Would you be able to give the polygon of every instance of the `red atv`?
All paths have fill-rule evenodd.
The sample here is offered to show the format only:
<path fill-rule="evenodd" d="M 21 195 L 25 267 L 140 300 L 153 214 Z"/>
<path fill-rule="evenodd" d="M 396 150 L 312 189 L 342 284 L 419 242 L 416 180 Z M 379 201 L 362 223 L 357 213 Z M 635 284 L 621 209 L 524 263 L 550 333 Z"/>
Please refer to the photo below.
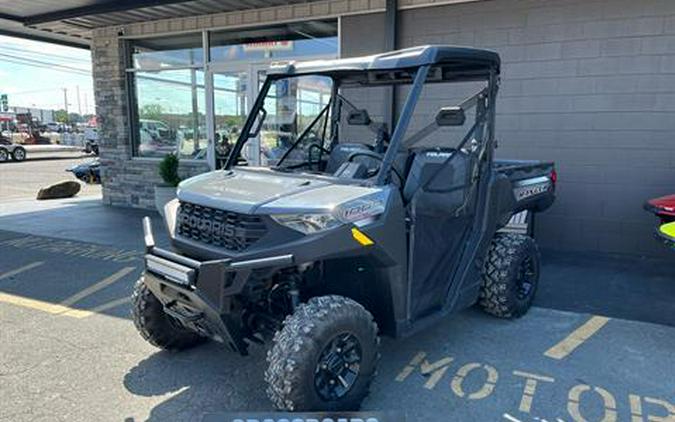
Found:
<path fill-rule="evenodd" d="M 644 209 L 654 214 L 661 219 L 662 224 L 671 222 L 675 221 L 675 194 L 648 200 L 644 205 Z"/>

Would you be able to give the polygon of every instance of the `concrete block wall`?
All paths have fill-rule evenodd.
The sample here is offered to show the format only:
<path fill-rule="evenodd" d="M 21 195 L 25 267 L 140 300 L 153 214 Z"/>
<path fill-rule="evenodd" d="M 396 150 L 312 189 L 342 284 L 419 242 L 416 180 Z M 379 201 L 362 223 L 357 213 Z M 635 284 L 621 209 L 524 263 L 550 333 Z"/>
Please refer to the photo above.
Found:
<path fill-rule="evenodd" d="M 654 218 L 641 209 L 645 199 L 675 192 L 675 1 L 666 0 L 494 0 L 399 11 L 399 48 L 431 43 L 467 45 L 493 49 L 500 53 L 503 61 L 502 82 L 498 107 L 499 158 L 555 160 L 559 174 L 558 199 L 553 208 L 541 215 L 537 222 L 537 237 L 542 246 L 553 249 L 667 256 L 672 254 L 653 238 Z M 383 21 L 383 13 L 343 18 L 343 54 L 350 55 L 350 49 L 363 50 L 358 40 L 369 37 L 371 24 Z"/>

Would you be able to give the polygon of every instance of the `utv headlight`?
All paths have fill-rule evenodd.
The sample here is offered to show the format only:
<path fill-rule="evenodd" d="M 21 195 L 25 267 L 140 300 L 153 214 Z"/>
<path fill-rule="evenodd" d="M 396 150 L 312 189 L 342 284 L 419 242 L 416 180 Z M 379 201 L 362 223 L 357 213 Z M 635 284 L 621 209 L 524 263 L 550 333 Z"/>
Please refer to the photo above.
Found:
<path fill-rule="evenodd" d="M 344 224 L 353 224 L 360 226 L 369 223 L 385 211 L 386 203 L 386 195 L 383 191 L 378 193 L 365 196 L 337 205 L 331 212 L 321 213 L 295 214 L 288 214 L 270 215 L 274 220 L 283 225 L 306 234 L 316 233 L 322 231 L 334 228 Z"/>
<path fill-rule="evenodd" d="M 273 215 L 271 216 L 274 220 L 283 225 L 306 234 L 314 233 L 330 229 L 343 224 L 330 214 L 282 214 L 280 215 Z"/>

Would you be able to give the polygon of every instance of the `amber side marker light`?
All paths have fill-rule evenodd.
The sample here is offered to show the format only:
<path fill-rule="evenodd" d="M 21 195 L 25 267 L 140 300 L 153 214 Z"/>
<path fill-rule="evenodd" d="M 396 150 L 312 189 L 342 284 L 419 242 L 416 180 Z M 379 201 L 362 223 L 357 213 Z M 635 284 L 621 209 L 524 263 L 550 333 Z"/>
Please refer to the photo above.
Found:
<path fill-rule="evenodd" d="M 355 227 L 351 229 L 351 230 L 353 238 L 360 244 L 363 246 L 370 246 L 374 244 L 374 241 L 371 239 L 365 234 L 358 229 L 358 228 Z"/>

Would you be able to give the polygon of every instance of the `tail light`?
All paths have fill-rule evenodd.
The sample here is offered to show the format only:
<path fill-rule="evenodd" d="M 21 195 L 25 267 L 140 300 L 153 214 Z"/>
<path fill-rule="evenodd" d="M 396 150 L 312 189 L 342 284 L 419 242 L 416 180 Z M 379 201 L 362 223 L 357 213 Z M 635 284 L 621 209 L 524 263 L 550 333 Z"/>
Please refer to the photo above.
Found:
<path fill-rule="evenodd" d="M 555 188 L 558 178 L 557 172 L 554 168 L 552 171 L 551 169 L 550 176 L 549 174 L 552 183 Z"/>

